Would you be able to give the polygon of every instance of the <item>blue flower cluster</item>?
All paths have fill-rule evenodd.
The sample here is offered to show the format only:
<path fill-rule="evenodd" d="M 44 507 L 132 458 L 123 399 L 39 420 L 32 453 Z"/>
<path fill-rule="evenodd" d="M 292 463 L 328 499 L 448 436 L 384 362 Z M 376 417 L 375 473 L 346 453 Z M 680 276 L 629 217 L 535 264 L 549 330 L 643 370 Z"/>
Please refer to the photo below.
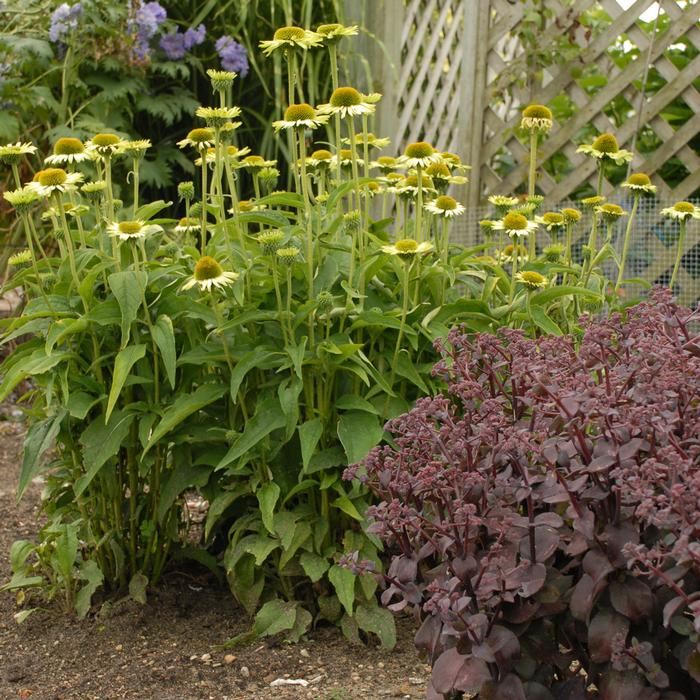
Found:
<path fill-rule="evenodd" d="M 81 3 L 79 2 L 71 6 L 66 3 L 59 5 L 50 16 L 49 39 L 55 43 L 62 42 L 69 33 L 77 28 L 79 18 L 81 17 L 83 10 Z"/>
<path fill-rule="evenodd" d="M 227 71 L 235 72 L 241 77 L 245 77 L 249 71 L 249 63 L 246 48 L 231 37 L 232 36 L 225 35 L 219 38 L 216 42 L 215 47 L 220 57 L 222 68 Z"/>
<path fill-rule="evenodd" d="M 206 27 L 201 23 L 197 28 L 188 28 L 184 33 L 179 31 L 179 29 L 163 36 L 160 41 L 160 46 L 169 60 L 174 61 L 184 58 L 186 52 L 194 47 L 203 43 L 206 35 Z"/>
<path fill-rule="evenodd" d="M 129 33 L 135 35 L 135 41 L 134 52 L 139 59 L 144 59 L 150 54 L 150 42 L 157 32 L 159 28 L 167 19 L 167 12 L 158 2 L 154 1 L 141 4 L 136 10 L 132 1 L 128 29 Z"/>

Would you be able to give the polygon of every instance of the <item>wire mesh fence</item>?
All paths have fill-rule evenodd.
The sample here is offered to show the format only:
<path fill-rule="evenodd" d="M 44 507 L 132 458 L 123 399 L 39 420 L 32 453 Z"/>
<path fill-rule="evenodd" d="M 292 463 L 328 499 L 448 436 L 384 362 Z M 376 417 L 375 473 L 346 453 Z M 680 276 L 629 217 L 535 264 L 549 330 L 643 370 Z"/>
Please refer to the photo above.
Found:
<path fill-rule="evenodd" d="M 661 215 L 661 210 L 674 205 L 675 201 L 666 201 L 653 198 L 641 198 L 632 225 L 631 240 L 625 270 L 625 278 L 640 278 L 652 284 L 668 284 L 675 260 L 679 235 L 679 223 Z M 692 306 L 700 300 L 700 221 L 692 219 L 688 222 L 684 250 L 674 290 L 680 302 Z M 489 205 L 469 208 L 455 223 L 451 235 L 451 241 L 470 246 L 486 241 L 478 221 L 495 217 L 494 207 Z M 582 246 L 587 240 L 591 225 L 592 212 L 584 210 L 582 219 L 575 228 L 573 252 L 574 258 L 580 260 Z M 613 228 L 613 244 L 620 253 L 628 219 L 624 216 Z M 540 249 L 553 241 L 553 237 L 541 228 L 538 234 L 537 244 Z M 631 198 L 621 198 L 608 200 L 619 205 L 627 212 L 631 211 L 633 202 Z M 555 210 L 567 207 L 581 208 L 579 203 L 571 201 L 561 201 Z M 609 261 L 610 269 L 605 269 L 609 276 L 616 274 L 614 261 Z"/>

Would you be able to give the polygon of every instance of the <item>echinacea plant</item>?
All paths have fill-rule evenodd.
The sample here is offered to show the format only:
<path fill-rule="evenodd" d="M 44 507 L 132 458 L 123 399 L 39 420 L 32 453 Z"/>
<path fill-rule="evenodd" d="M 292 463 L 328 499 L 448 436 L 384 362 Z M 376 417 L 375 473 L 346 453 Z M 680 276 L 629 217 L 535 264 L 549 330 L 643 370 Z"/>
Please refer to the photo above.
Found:
<path fill-rule="evenodd" d="M 455 328 L 438 347 L 444 356 L 433 372 L 448 383 L 447 393 L 419 400 L 411 411 L 386 425 L 393 441 L 346 471 L 346 478 L 368 487 L 381 502 L 369 508 L 370 529 L 394 553 L 387 573 L 377 575 L 373 563 L 352 552 L 343 563 L 358 575 L 383 582 L 382 603 L 394 612 L 411 611 L 419 622 L 415 645 L 433 667 L 428 699 L 485 698 L 586 698 L 593 687 L 604 700 L 626 697 L 679 699 L 696 697 L 700 675 L 700 510 L 697 502 L 700 485 L 700 338 L 697 334 L 698 315 L 673 303 L 669 291 L 657 289 L 648 301 L 603 320 L 583 319 L 584 333 L 580 342 L 569 336 L 527 339 L 521 332 L 505 329 L 496 335 L 472 335 Z"/>

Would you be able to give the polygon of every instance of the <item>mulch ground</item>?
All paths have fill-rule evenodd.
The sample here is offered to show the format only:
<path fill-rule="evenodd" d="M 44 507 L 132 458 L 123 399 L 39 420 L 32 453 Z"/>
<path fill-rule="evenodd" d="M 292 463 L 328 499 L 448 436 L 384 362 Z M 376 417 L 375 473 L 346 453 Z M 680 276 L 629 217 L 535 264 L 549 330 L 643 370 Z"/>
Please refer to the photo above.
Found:
<path fill-rule="evenodd" d="M 0 699 L 29 698 L 36 700 L 224 700 L 253 699 L 376 700 L 382 698 L 424 698 L 428 669 L 417 658 L 412 645 L 413 627 L 409 620 L 400 621 L 398 649 L 388 654 L 375 647 L 350 646 L 335 628 L 319 628 L 295 646 L 272 639 L 227 651 L 216 651 L 216 645 L 249 628 L 250 622 L 227 590 L 216 587 L 205 575 L 185 570 L 170 572 L 145 606 L 126 600 L 104 607 L 80 622 L 54 605 L 35 613 L 19 626 L 12 616 L 18 611 L 14 593 L 0 592 Z M 15 497 L 21 454 L 24 425 L 14 420 L 0 421 L 0 586 L 10 578 L 8 553 L 13 540 L 34 537 L 38 528 L 40 484 L 33 484 L 19 505 Z M 305 679 L 309 686 L 270 686 L 276 679 Z"/>

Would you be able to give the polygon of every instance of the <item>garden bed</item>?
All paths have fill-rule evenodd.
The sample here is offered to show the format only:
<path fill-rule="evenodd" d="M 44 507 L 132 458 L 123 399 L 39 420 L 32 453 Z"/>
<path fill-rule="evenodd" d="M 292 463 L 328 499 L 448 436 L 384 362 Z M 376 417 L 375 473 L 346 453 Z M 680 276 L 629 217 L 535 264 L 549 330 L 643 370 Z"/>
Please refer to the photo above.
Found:
<path fill-rule="evenodd" d="M 158 589 L 150 593 L 146 607 L 127 600 L 81 622 L 67 616 L 58 606 L 35 614 L 19 626 L 12 617 L 16 610 L 13 593 L 0 593 L 0 697 L 39 700 L 115 700 L 120 699 L 158 700 L 309 698 L 316 700 L 358 700 L 424 697 L 428 669 L 416 659 L 412 643 L 412 624 L 400 624 L 397 650 L 389 655 L 378 649 L 350 646 L 336 629 L 320 628 L 298 645 L 282 644 L 273 639 L 226 651 L 216 651 L 215 646 L 248 628 L 249 622 L 227 589 L 219 588 L 207 573 L 179 568 L 168 573 Z M 36 533 L 40 486 L 34 482 L 18 506 L 15 497 L 23 434 L 22 424 L 8 420 L 0 425 L 0 581 L 10 579 L 8 553 L 13 540 L 33 537 Z M 318 680 L 307 687 L 270 687 L 270 683 L 279 678 Z M 227 653 L 236 659 L 225 663 Z"/>

